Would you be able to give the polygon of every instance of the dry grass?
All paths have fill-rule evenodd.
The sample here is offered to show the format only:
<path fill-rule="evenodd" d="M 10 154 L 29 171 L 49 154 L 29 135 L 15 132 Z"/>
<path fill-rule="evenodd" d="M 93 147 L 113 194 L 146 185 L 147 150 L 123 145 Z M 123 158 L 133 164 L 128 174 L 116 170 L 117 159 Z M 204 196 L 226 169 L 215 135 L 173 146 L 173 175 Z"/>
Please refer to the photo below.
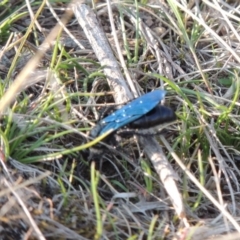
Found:
<path fill-rule="evenodd" d="M 186 6 L 185 1 L 170 0 L 165 1 L 123 1 L 112 5 L 112 15 L 104 1 L 97 1 L 93 7 L 110 43 L 115 56 L 133 95 L 162 87 L 168 91 L 165 103 L 176 111 L 179 120 L 165 129 L 162 135 L 156 137 L 178 178 L 178 187 L 184 203 L 186 218 L 177 215 L 162 182 L 139 142 L 133 137 L 124 139 L 116 146 L 101 147 L 104 152 L 88 162 L 87 133 L 97 121 L 108 105 L 114 105 L 117 93 L 109 86 L 102 66 L 93 51 L 90 43 L 71 12 L 66 11 L 67 5 L 61 3 L 17 1 L 0 2 L 0 110 L 2 114 L 0 133 L 1 140 L 0 157 L 1 163 L 0 182 L 0 239 L 172 239 L 240 239 L 239 210 L 239 153 L 240 149 L 239 140 L 239 89 L 240 40 L 239 33 L 240 9 L 236 1 L 198 1 L 190 1 Z"/>

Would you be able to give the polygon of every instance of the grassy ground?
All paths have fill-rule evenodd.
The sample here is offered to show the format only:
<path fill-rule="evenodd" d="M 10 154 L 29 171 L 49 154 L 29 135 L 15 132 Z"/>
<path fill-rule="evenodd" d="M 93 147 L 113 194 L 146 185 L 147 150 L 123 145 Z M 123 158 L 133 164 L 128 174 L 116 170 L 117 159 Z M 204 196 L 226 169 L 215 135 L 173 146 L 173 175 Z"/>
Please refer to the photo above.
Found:
<path fill-rule="evenodd" d="M 188 1 L 169 0 L 165 1 L 123 1 L 112 6 L 113 16 L 109 15 L 109 10 L 104 0 L 88 4 L 96 13 L 124 75 L 141 94 L 163 87 L 168 92 L 164 104 L 175 110 L 179 119 L 156 136 L 179 180 L 177 184 L 183 200 L 186 218 L 177 215 L 162 182 L 138 141 L 133 137 L 123 138 L 117 146 L 101 147 L 104 152 L 89 161 L 87 145 L 88 132 L 96 123 L 109 105 L 114 106 L 113 89 L 109 87 L 104 71 L 83 31 L 74 16 L 62 18 L 68 5 L 58 1 L 10 1 L 0 1 L 0 110 L 1 114 L 0 137 L 0 171 L 0 239 L 185 239 L 240 239 L 239 212 L 240 143 L 239 90 L 240 39 L 239 34 L 240 11 L 237 1 Z M 56 26 L 61 18 L 65 29 L 60 31 Z M 52 44 L 45 49 L 41 45 L 47 38 Z M 118 43 L 113 39 L 114 32 L 117 36 Z M 115 30 L 110 27 L 114 22 Z"/>

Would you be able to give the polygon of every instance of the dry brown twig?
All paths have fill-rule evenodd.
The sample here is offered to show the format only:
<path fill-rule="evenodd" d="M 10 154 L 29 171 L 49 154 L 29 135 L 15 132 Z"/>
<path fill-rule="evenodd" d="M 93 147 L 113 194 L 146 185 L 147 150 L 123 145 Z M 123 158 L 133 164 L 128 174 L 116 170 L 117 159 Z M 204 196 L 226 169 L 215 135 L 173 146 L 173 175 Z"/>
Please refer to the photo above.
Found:
<path fill-rule="evenodd" d="M 132 98 L 132 95 L 124 79 L 120 70 L 117 62 L 114 56 L 107 40 L 105 34 L 102 29 L 99 25 L 98 21 L 95 15 L 89 7 L 84 4 L 80 3 L 75 3 L 73 6 L 73 10 L 76 17 L 84 31 L 99 61 L 104 68 L 104 72 L 107 78 L 109 86 L 114 92 L 114 97 L 117 104 L 122 103 Z M 151 161 L 160 178 L 163 183 L 165 188 L 169 195 L 176 211 L 179 217 L 185 220 L 185 213 L 181 196 L 177 188 L 175 180 L 177 179 L 175 174 L 172 168 L 158 143 L 154 137 L 139 137 L 139 140 L 142 146 L 144 146 L 144 150 L 147 155 Z"/>

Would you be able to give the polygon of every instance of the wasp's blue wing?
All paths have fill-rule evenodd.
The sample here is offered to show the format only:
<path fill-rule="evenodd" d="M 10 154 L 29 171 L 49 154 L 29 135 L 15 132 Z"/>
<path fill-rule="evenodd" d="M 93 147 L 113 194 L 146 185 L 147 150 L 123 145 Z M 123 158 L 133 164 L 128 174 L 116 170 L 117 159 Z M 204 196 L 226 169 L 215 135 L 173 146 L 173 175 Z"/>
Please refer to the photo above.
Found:
<path fill-rule="evenodd" d="M 132 122 L 141 117 L 149 112 L 158 105 L 160 101 L 164 98 L 166 92 L 162 90 L 155 90 L 133 100 L 132 101 L 103 119 L 99 122 L 98 127 L 102 129 L 99 130 L 98 136 L 99 136 L 109 131 L 115 131 L 120 128 Z"/>

